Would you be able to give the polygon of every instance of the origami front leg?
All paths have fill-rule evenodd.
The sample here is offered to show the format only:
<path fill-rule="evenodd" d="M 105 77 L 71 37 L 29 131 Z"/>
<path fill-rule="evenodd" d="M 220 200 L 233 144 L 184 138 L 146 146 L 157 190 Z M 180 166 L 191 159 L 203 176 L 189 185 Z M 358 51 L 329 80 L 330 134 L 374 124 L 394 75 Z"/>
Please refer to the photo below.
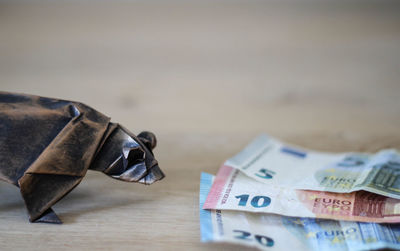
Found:
<path fill-rule="evenodd" d="M 30 222 L 39 223 L 49 223 L 58 224 L 62 224 L 62 222 L 59 218 L 51 208 L 49 208 L 36 220 Z"/>
<path fill-rule="evenodd" d="M 26 173 L 19 181 L 20 191 L 25 203 L 29 216 L 29 220 L 32 222 L 38 222 L 61 223 L 57 216 L 51 208 L 55 203 L 61 199 L 81 181 L 82 177 L 78 177 L 63 175 L 35 174 Z"/>

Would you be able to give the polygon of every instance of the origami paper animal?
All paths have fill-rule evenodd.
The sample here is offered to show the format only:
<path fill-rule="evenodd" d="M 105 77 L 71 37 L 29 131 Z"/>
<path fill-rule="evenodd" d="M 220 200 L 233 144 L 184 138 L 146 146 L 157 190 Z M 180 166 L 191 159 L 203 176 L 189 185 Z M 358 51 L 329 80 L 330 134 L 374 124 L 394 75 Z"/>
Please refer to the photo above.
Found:
<path fill-rule="evenodd" d="M 82 103 L 36 96 L 0 92 L 0 179 L 19 187 L 27 208 L 30 222 L 62 223 L 51 207 L 79 184 L 85 175 L 88 169 L 100 171 L 113 178 L 124 181 L 150 184 L 165 177 L 151 151 L 157 144 L 155 135 L 149 132 L 143 132 L 136 136 L 118 124 L 110 122 L 110 118 Z"/>

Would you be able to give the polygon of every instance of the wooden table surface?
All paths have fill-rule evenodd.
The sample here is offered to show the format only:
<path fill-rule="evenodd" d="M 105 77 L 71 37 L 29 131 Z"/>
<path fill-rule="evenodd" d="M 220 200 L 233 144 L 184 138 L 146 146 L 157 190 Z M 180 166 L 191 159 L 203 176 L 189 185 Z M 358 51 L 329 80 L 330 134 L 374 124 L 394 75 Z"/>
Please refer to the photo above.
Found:
<path fill-rule="evenodd" d="M 88 1 L 65 1 L 61 3 L 16 1 L 0 2 L 0 89 L 81 101 L 103 112 L 132 131 L 151 130 L 157 134 L 159 145 L 154 152 L 167 178 L 150 186 L 120 182 L 90 171 L 80 185 L 53 208 L 65 223 L 61 225 L 30 224 L 18 188 L 5 183 L 0 183 L 0 241 L 2 250 L 62 250 L 71 248 L 78 250 L 98 249 L 103 250 L 242 250 L 242 248 L 225 244 L 200 244 L 198 198 L 200 172 L 216 173 L 223 161 L 237 152 L 254 137 L 263 132 L 302 146 L 327 151 L 376 151 L 382 148 L 400 147 L 400 2 L 371 1 L 300 1 L 242 2 L 219 1 L 178 3 L 127 1 L 115 3 Z"/>

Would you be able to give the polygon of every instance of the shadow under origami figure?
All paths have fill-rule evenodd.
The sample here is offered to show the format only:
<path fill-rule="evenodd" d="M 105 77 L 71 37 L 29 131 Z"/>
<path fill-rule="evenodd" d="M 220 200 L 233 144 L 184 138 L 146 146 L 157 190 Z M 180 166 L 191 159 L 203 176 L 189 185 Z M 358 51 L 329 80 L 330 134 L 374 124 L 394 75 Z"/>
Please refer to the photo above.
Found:
<path fill-rule="evenodd" d="M 18 186 L 27 208 L 30 222 L 62 223 L 51 207 L 79 184 L 89 169 L 103 172 L 113 178 L 124 181 L 150 184 L 165 177 L 151 151 L 156 145 L 156 136 L 149 132 L 143 132 L 136 136 L 121 126 L 110 122 L 110 118 L 91 108 L 81 103 L 35 96 L 0 92 L 0 179 Z"/>

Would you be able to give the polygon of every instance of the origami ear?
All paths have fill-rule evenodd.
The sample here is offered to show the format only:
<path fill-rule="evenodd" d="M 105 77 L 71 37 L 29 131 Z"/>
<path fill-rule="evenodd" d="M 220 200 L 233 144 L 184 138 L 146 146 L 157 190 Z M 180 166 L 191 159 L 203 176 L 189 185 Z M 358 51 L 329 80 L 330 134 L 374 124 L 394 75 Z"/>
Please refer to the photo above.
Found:
<path fill-rule="evenodd" d="M 146 145 L 147 148 L 151 151 L 155 148 L 157 144 L 157 140 L 155 135 L 153 133 L 146 131 L 142 131 L 137 137 L 140 139 L 142 143 Z"/>
<path fill-rule="evenodd" d="M 30 221 L 33 222 L 45 215 L 52 205 L 53 205 L 71 191 L 74 187 L 78 185 L 82 179 L 82 177 L 63 175 L 41 174 L 25 174 L 20 180 L 20 190 L 28 211 L 30 217 Z"/>

